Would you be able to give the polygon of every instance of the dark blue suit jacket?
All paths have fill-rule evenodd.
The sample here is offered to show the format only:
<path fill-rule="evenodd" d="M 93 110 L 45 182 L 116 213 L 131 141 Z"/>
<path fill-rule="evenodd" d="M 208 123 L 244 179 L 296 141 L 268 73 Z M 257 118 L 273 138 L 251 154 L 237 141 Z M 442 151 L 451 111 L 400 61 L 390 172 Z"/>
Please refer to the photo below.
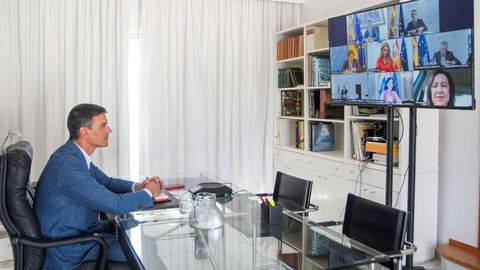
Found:
<path fill-rule="evenodd" d="M 405 30 L 405 35 L 407 36 L 409 35 L 409 31 L 422 27 L 424 28 L 423 31 L 424 32 L 428 30 L 428 27 L 427 27 L 422 19 L 418 19 L 417 17 L 417 21 L 416 26 L 414 26 L 414 22 L 412 21 L 409 22 L 406 29 Z M 418 33 L 414 34 L 417 35 Z"/>
<path fill-rule="evenodd" d="M 374 26 L 370 32 L 368 28 L 365 31 L 364 36 L 365 40 L 367 38 L 372 38 L 373 41 L 378 41 L 380 39 L 379 34 L 379 30 L 378 26 Z"/>
<path fill-rule="evenodd" d="M 91 163 L 88 170 L 85 158 L 79 148 L 73 141 L 69 140 L 52 154 L 38 181 L 35 197 L 35 212 L 38 219 L 42 235 L 47 239 L 53 239 L 95 232 L 104 232 L 98 221 L 99 211 L 120 215 L 133 211 L 141 207 L 149 207 L 153 205 L 152 200 L 146 191 L 132 192 L 133 182 L 109 177 Z M 46 260 L 43 269 L 71 269 L 80 264 L 87 253 L 96 244 L 92 243 L 86 243 L 47 249 Z"/>

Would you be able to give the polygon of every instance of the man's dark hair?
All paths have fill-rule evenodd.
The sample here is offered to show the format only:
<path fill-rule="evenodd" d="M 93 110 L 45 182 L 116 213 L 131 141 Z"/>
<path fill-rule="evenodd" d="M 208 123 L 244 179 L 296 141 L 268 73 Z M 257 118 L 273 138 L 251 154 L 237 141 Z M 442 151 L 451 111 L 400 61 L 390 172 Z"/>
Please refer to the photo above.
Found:
<path fill-rule="evenodd" d="M 79 129 L 82 127 L 86 127 L 91 128 L 92 121 L 93 117 L 101 114 L 106 113 L 106 109 L 100 106 L 93 104 L 89 104 L 83 103 L 85 104 L 80 104 L 75 106 L 70 112 L 68 116 L 67 122 L 67 126 L 70 134 L 70 140 L 79 138 Z"/>

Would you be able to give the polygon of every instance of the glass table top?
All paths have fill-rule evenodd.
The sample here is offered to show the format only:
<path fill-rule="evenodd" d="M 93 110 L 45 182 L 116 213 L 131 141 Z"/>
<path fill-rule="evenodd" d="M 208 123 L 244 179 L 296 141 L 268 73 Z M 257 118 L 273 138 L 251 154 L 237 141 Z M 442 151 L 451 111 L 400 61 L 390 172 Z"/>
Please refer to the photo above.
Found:
<path fill-rule="evenodd" d="M 219 200 L 216 204 L 223 214 L 225 221 L 223 227 L 207 230 L 192 228 L 189 224 L 188 214 L 181 214 L 177 208 L 134 212 L 127 218 L 117 218 L 120 238 L 124 237 L 129 251 L 136 258 L 139 269 L 328 269 L 345 268 L 366 265 L 378 269 L 382 266 L 372 263 L 386 261 L 386 255 L 370 248 L 328 228 L 316 225 L 302 215 L 283 210 L 282 222 L 276 225 L 269 225 L 261 220 L 260 199 L 255 195 L 231 184 L 233 191 L 232 200 Z M 187 188 L 199 181 L 194 177 L 190 179 L 182 178 L 168 180 L 166 184 L 185 184 Z M 185 193 L 186 189 L 174 191 L 178 195 Z M 200 181 L 206 181 L 203 174 Z"/>

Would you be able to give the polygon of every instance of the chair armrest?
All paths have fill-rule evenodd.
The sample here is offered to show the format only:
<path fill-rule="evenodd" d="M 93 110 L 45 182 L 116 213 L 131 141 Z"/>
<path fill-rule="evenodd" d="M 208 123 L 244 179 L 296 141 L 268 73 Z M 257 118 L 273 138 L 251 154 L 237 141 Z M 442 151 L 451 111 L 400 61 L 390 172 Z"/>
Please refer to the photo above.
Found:
<path fill-rule="evenodd" d="M 100 246 L 100 252 L 98 261 L 98 265 L 97 269 L 101 270 L 105 269 L 108 247 L 106 242 L 102 235 L 97 233 L 89 234 L 77 236 L 63 238 L 52 240 L 36 239 L 26 236 L 16 237 L 12 238 L 12 244 L 21 244 L 39 248 L 48 248 L 61 246 L 79 243 L 88 242 L 97 242 Z"/>
<path fill-rule="evenodd" d="M 392 259 L 395 258 L 413 254 L 414 253 L 417 251 L 417 247 L 412 243 L 407 241 L 405 241 L 403 249 L 401 250 L 394 251 L 384 252 L 388 257 Z"/>
<path fill-rule="evenodd" d="M 330 227 L 340 225 L 344 224 L 343 223 L 342 221 L 338 221 L 330 220 L 331 221 L 314 222 L 312 223 L 315 225 L 323 226 L 324 227 Z"/>
<path fill-rule="evenodd" d="M 311 208 L 311 211 L 317 211 L 319 210 L 319 206 L 315 204 L 310 203 L 309 206 L 310 207 L 306 210 L 310 210 Z"/>

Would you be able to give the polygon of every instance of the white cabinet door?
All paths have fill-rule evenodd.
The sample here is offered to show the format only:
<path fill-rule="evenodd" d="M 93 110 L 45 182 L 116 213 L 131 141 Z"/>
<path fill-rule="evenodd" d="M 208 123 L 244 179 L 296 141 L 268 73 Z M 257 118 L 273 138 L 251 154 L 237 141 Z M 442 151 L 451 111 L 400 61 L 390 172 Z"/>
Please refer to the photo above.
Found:
<path fill-rule="evenodd" d="M 323 221 L 337 221 L 341 217 L 342 211 L 346 201 L 344 182 L 343 178 L 311 170 L 307 170 L 307 173 L 311 176 L 309 177 L 313 182 L 311 198 L 311 202 L 319 206 L 319 210 L 310 214 L 310 218 L 314 221 L 320 222 Z"/>

